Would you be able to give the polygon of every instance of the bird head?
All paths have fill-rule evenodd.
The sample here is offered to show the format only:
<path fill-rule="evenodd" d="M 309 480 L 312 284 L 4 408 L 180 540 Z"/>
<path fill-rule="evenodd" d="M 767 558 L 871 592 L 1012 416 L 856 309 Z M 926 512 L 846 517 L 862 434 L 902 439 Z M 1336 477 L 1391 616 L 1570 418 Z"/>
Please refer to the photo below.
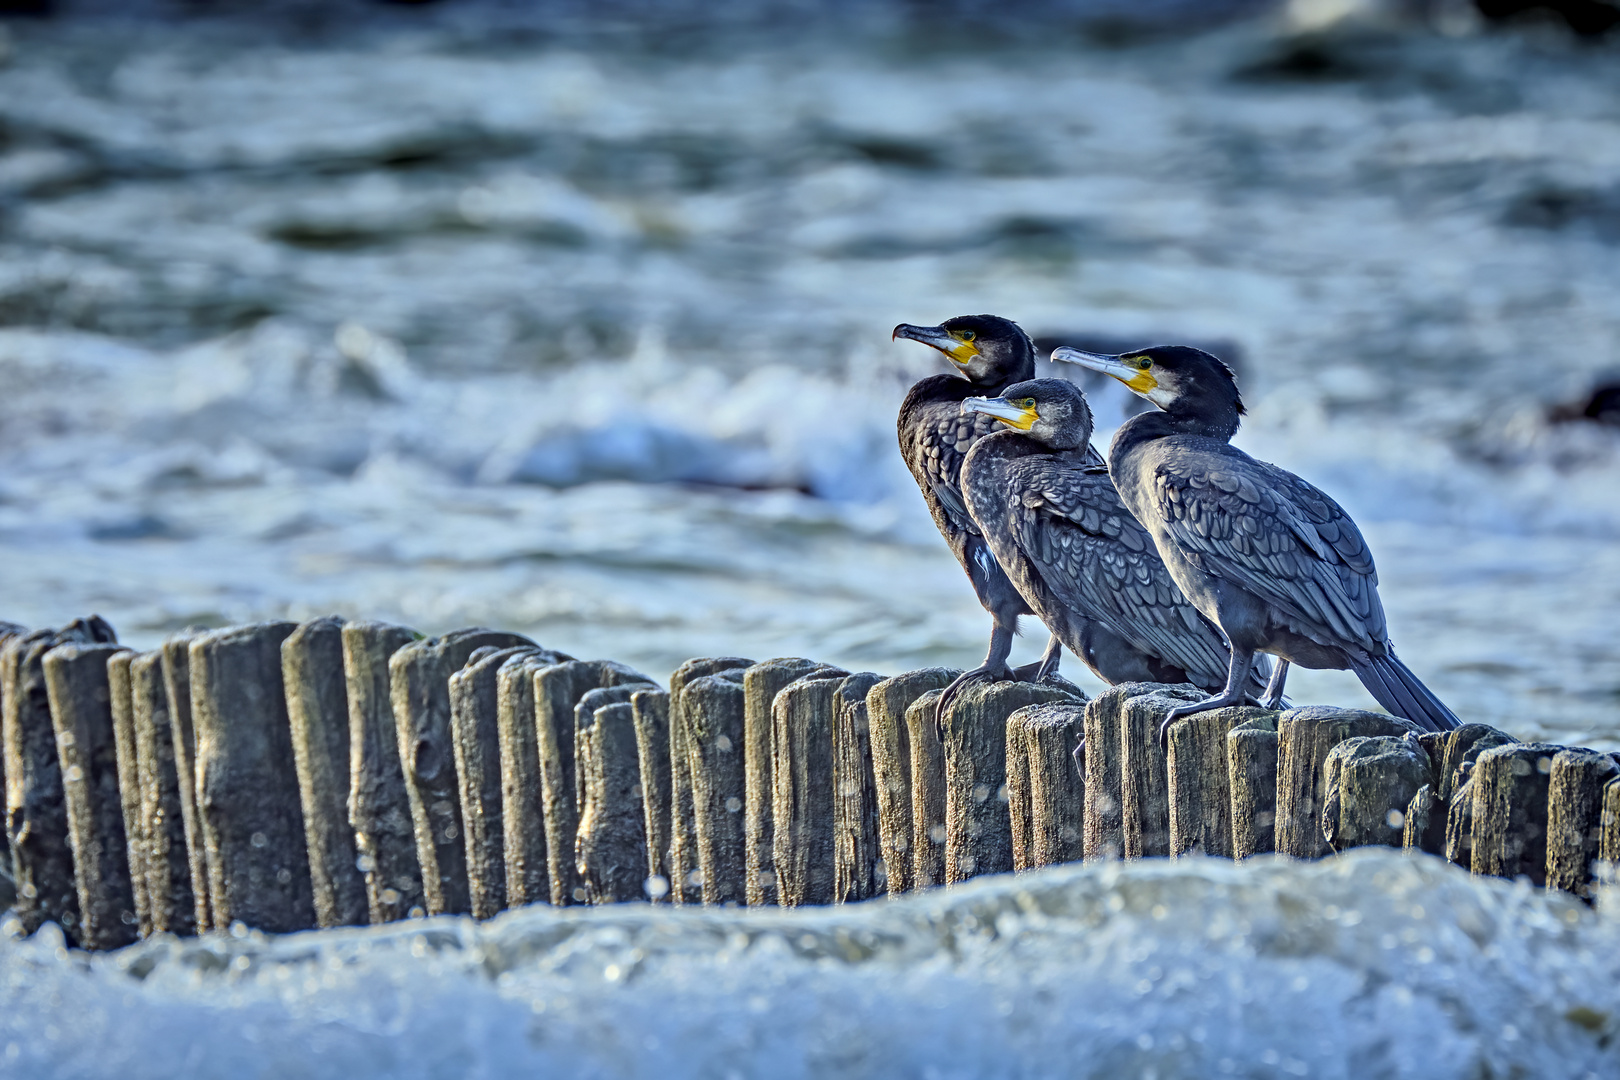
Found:
<path fill-rule="evenodd" d="M 1049 447 L 1062 450 L 1083 447 L 1090 441 L 1093 425 L 1091 412 L 1083 394 L 1074 384 L 1060 379 L 1026 380 L 1007 387 L 999 397 L 969 397 L 961 405 L 962 413 L 980 413 L 992 416 L 1014 429 Z"/>
<path fill-rule="evenodd" d="M 1030 378 L 1034 372 L 1034 345 L 1018 324 L 993 315 L 955 316 L 939 326 L 929 327 L 901 324 L 893 328 L 892 339 L 906 338 L 924 343 L 942 353 L 952 364 L 955 370 L 975 386 L 998 388 L 1012 382 Z"/>
<path fill-rule="evenodd" d="M 1211 354 L 1190 346 L 1156 346 L 1115 355 L 1098 354 L 1061 346 L 1051 353 L 1052 361 L 1071 363 L 1112 376 L 1132 391 L 1167 412 L 1201 414 L 1232 413 L 1234 419 L 1245 412 L 1236 384 L 1235 375 L 1227 365 Z"/>

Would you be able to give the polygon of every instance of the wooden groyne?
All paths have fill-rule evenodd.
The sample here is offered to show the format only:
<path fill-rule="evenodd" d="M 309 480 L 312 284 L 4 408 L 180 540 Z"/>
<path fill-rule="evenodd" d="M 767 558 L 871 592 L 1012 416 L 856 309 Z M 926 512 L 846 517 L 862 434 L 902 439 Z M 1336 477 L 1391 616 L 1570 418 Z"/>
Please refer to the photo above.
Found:
<path fill-rule="evenodd" d="M 614 661 L 579 661 L 514 634 L 475 628 L 428 639 L 402 626 L 330 618 L 181 632 L 147 653 L 124 648 L 107 622 L 94 617 L 39 631 L 0 622 L 0 708 L 9 873 L 0 884 L 26 932 L 55 921 L 82 948 L 112 949 L 156 933 L 190 934 L 241 926 L 281 932 L 455 913 L 484 918 L 523 904 L 801 905 L 852 902 L 1069 861 L 1199 854 L 1241 858 L 1272 851 L 1307 859 L 1370 843 L 1420 850 L 1486 873 L 1589 896 L 1598 869 L 1620 859 L 1620 765 L 1613 754 L 1518 740 L 1482 724 L 1434 736 L 1388 715 L 1341 708 L 1219 709 L 1181 720 L 1162 748 L 1156 735 L 1165 712 L 1197 694 L 1191 687 L 1126 683 L 1089 700 L 1070 684 L 993 683 L 964 692 L 936 725 L 935 702 L 956 671 L 936 667 L 885 677 L 800 659 L 697 658 L 680 666 L 667 686 Z"/>

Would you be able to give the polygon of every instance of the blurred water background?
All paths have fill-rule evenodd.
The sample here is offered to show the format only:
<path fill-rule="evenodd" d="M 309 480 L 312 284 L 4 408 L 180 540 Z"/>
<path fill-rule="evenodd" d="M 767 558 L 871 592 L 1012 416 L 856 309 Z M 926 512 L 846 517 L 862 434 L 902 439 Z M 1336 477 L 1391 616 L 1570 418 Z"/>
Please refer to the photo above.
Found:
<path fill-rule="evenodd" d="M 692 654 L 806 655 L 874 671 L 977 662 L 988 626 L 893 449 L 892 417 L 908 383 L 940 367 L 928 349 L 887 339 L 890 326 L 988 310 L 1016 319 L 1035 335 L 1079 343 L 1209 342 L 1239 365 L 1252 412 L 1239 444 L 1304 474 L 1340 498 L 1369 534 L 1401 654 L 1461 714 L 1528 736 L 1620 746 L 1620 431 L 1580 414 L 1620 361 L 1620 52 L 1546 22 L 1492 33 L 1469 5 L 1193 3 L 938 6 L 902 3 L 516 4 L 464 2 L 435 5 L 59 6 L 57 18 L 6 21 L 0 72 L 0 615 L 36 626 L 99 610 L 138 646 L 181 626 L 332 613 L 398 620 L 430 633 L 472 623 L 515 629 L 571 654 L 618 657 L 659 675 Z M 1297 701 L 1367 702 L 1349 675 L 1297 673 Z M 1092 386 L 1102 446 L 1128 404 L 1118 391 Z M 1045 636 L 1030 624 L 1017 655 L 1033 659 Z"/>

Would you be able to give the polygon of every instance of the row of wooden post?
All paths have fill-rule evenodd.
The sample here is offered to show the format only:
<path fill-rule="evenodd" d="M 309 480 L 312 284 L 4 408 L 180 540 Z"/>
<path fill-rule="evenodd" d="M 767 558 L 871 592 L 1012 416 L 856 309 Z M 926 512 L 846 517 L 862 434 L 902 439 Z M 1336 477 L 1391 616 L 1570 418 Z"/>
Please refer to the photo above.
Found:
<path fill-rule="evenodd" d="M 472 628 L 429 639 L 400 626 L 329 618 L 180 633 L 145 654 L 117 645 L 111 626 L 96 617 L 34 633 L 0 622 L 0 730 L 16 913 L 27 931 L 54 920 L 84 947 L 114 948 L 155 932 L 186 934 L 240 925 L 278 932 L 462 912 L 482 919 L 527 903 L 821 904 L 853 901 L 1074 860 L 1200 854 L 1241 858 L 1270 851 L 1306 858 L 1365 843 L 1421 848 L 1486 873 L 1587 893 L 1600 862 L 1620 857 L 1620 773 L 1613 755 L 1518 741 L 1480 724 L 1433 736 L 1387 715 L 1333 708 L 1214 710 L 1177 722 L 1163 748 L 1157 736 L 1165 711 L 1195 696 L 1193 688 L 1127 683 L 1088 701 L 1068 683 L 975 685 L 935 723 L 939 694 L 958 672 L 934 667 L 887 678 L 798 659 L 695 658 L 673 672 L 668 689 L 614 661 L 579 661 L 512 634 Z"/>

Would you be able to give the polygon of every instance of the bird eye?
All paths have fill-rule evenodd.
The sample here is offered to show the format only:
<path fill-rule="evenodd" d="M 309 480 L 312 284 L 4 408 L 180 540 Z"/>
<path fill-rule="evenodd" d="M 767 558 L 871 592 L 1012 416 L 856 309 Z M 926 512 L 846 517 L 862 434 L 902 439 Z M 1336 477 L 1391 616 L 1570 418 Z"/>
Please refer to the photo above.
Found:
<path fill-rule="evenodd" d="M 1151 367 L 1152 363 L 1151 359 L 1145 356 L 1138 356 L 1130 359 L 1130 363 L 1139 370 L 1146 370 Z"/>
<path fill-rule="evenodd" d="M 1027 397 L 1016 403 L 1020 408 L 1029 409 L 1035 407 L 1035 399 L 1032 397 Z"/>
<path fill-rule="evenodd" d="M 976 333 L 971 330 L 962 330 L 958 332 L 959 338 L 965 342 L 972 342 L 976 337 Z"/>

